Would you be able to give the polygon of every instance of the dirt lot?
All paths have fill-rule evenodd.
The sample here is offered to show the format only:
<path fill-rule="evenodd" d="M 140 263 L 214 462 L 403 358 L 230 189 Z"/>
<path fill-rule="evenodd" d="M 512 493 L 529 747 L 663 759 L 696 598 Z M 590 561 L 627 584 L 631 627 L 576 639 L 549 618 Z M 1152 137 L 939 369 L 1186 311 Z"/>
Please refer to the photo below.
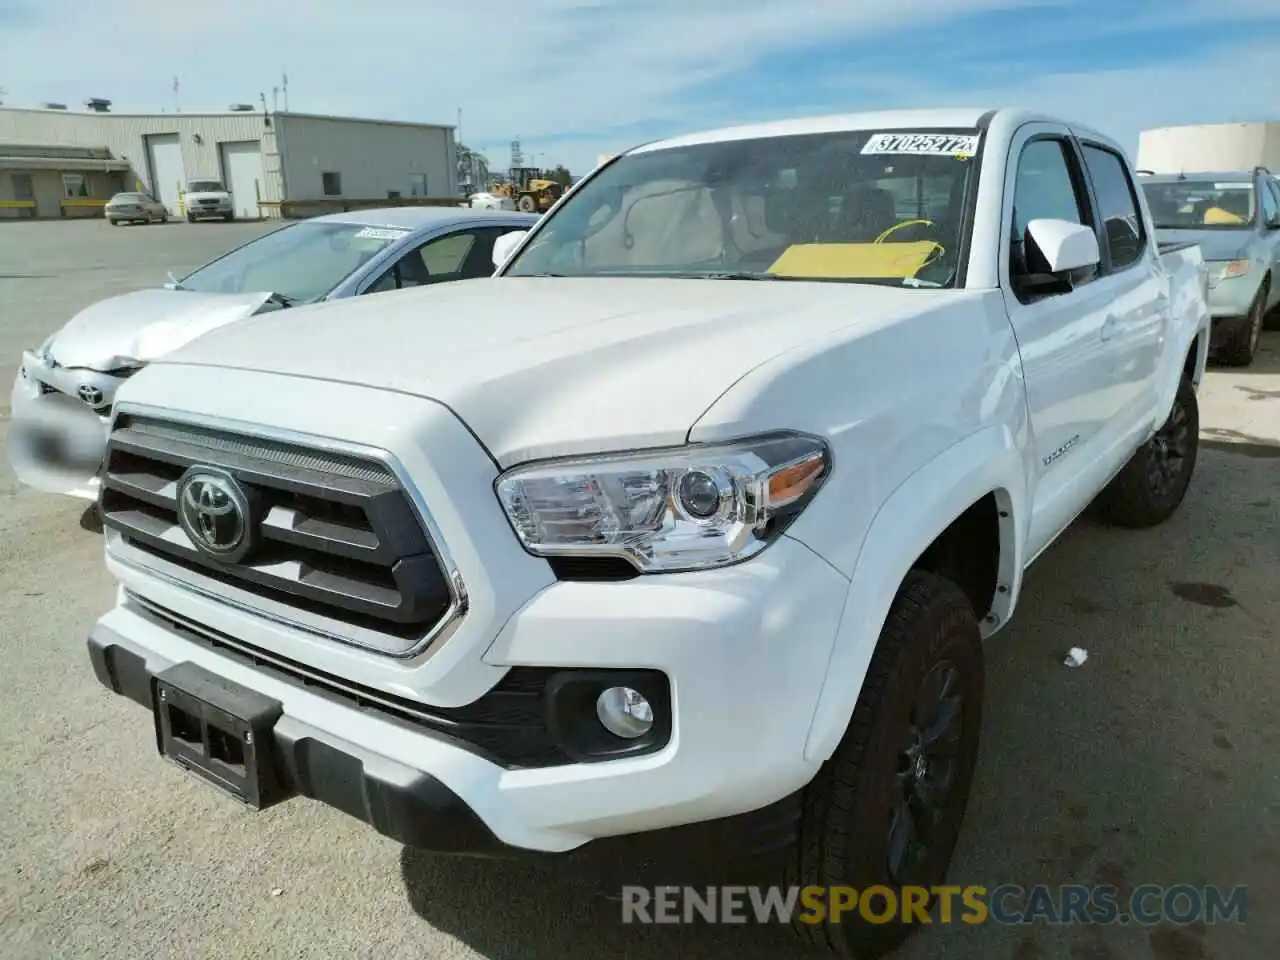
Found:
<path fill-rule="evenodd" d="M 987 714 L 977 786 L 952 878 L 956 884 L 1108 883 L 1127 889 L 1144 883 L 1249 885 L 1249 923 L 1208 928 L 935 926 L 901 956 L 955 960 L 1265 960 L 1280 952 L 1280 737 L 1280 334 L 1272 333 L 1259 362 L 1245 372 L 1213 371 L 1203 393 L 1201 465 L 1183 512 L 1160 530 L 1119 533 L 1083 519 L 1033 569 L 1015 622 L 990 645 Z M 83 650 L 88 626 L 113 600 L 98 536 L 79 527 L 80 505 L 19 488 L 5 464 L 0 472 L 0 818 L 0 958 L 290 957 L 537 958 L 789 958 L 797 953 L 780 931 L 735 927 L 622 927 L 618 904 L 599 898 L 589 876 L 493 862 L 450 861 L 402 850 L 337 812 L 299 800 L 254 817 L 157 759 L 147 715 L 97 686 Z M 7 399 L 20 348 L 37 344 L 81 306 L 110 294 L 155 283 L 267 228 L 249 223 L 109 228 L 105 224 L 38 223 L 0 227 L 0 434 L 7 430 Z M 1080 670 L 1062 666 L 1063 651 L 1078 644 L 1091 654 Z"/>

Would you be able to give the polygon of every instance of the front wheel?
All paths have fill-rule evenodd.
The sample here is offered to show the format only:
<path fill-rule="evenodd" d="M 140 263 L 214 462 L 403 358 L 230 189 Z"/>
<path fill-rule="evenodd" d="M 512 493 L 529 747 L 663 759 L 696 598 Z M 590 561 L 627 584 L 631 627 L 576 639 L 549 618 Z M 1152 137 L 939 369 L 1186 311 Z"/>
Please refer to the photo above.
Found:
<path fill-rule="evenodd" d="M 984 681 L 983 651 L 977 618 L 965 595 L 950 581 L 930 573 L 915 570 L 904 579 L 880 635 L 856 708 L 842 741 L 805 791 L 795 880 L 799 886 L 852 887 L 860 896 L 872 886 L 891 892 L 839 917 L 824 916 L 802 915 L 795 925 L 802 937 L 842 957 L 879 958 L 898 946 L 924 921 L 921 915 L 933 906 L 930 891 L 945 881 L 968 801 L 979 744 Z"/>
<path fill-rule="evenodd" d="M 1145 528 L 1161 524 L 1175 513 L 1186 494 L 1197 463 L 1199 431 L 1197 394 L 1191 381 L 1184 377 L 1179 384 L 1172 409 L 1160 430 L 1137 450 L 1123 469 L 1103 492 L 1100 500 L 1107 517 L 1114 525 L 1131 528 Z"/>
<path fill-rule="evenodd" d="M 534 197 L 530 195 L 523 195 L 518 198 L 517 207 L 519 211 L 528 213 L 536 211 L 538 204 Z"/>
<path fill-rule="evenodd" d="M 1266 306 L 1269 295 L 1269 279 L 1264 279 L 1251 305 L 1245 321 L 1222 346 L 1220 353 L 1221 359 L 1225 365 L 1236 367 L 1247 367 L 1252 363 L 1257 351 L 1265 321 Z"/>

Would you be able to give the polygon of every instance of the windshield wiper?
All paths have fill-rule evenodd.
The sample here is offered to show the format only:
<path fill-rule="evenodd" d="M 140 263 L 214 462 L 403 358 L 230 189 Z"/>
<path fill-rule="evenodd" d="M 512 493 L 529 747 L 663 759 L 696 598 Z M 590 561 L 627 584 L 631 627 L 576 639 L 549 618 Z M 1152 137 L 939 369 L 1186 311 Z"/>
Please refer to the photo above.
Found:
<path fill-rule="evenodd" d="M 914 288 L 943 288 L 944 284 L 938 282 L 922 279 L 915 277 L 903 277 L 901 285 Z"/>
<path fill-rule="evenodd" d="M 273 301 L 278 303 L 284 308 L 290 308 L 298 302 L 296 298 L 293 298 L 277 292 L 272 292 L 268 297 L 268 301 Z"/>
<path fill-rule="evenodd" d="M 172 271 L 167 271 L 167 279 L 172 285 L 172 289 L 176 291 L 179 290 L 185 290 L 186 288 L 182 286 L 181 282 L 175 277 Z"/>

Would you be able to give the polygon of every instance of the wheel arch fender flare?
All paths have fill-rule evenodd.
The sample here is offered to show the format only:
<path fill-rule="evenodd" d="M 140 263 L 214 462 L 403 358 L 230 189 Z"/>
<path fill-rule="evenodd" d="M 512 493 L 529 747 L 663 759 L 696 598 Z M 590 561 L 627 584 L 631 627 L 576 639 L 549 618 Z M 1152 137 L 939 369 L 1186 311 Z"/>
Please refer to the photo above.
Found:
<path fill-rule="evenodd" d="M 1000 624 L 1011 614 L 1021 579 L 1028 514 L 1026 477 L 1022 452 L 1006 427 L 990 427 L 961 440 L 914 472 L 880 505 L 863 540 L 803 751 L 806 761 L 823 762 L 835 751 L 851 720 L 882 629 L 902 581 L 932 542 L 972 505 L 991 493 L 995 495 L 999 513 L 1000 550 L 998 581 L 1009 588 L 997 594 L 992 611 Z"/>

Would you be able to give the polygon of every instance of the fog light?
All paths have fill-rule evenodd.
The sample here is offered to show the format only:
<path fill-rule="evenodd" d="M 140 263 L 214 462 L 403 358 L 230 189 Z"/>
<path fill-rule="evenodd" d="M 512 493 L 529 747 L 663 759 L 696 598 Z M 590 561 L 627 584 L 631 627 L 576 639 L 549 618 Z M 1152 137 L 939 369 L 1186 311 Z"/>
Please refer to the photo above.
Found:
<path fill-rule="evenodd" d="M 599 721 L 612 733 L 625 739 L 635 739 L 648 733 L 653 725 L 653 710 L 647 699 L 637 691 L 629 687 L 615 686 L 607 689 L 599 695 L 596 705 L 596 711 Z"/>

